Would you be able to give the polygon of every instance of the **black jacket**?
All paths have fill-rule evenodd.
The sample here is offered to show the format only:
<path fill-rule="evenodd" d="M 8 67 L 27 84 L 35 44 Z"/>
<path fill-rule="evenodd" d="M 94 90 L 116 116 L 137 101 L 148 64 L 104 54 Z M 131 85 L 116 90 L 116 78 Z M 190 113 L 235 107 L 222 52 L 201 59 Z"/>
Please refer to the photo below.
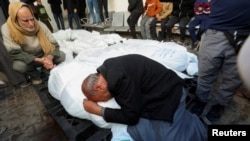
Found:
<path fill-rule="evenodd" d="M 132 13 L 141 13 L 142 14 L 144 10 L 143 7 L 143 1 L 141 0 L 128 0 L 129 5 L 128 6 L 128 11 Z"/>
<path fill-rule="evenodd" d="M 172 15 L 176 17 L 182 18 L 186 16 L 190 18 L 192 18 L 194 15 L 194 6 L 195 0 L 174 0 L 174 4 L 173 2 L 174 7 L 173 10 Z"/>
<path fill-rule="evenodd" d="M 182 95 L 182 90 L 184 82 L 176 73 L 168 69 L 159 63 L 143 56 L 139 55 L 127 55 L 109 59 L 108 59 L 96 70 L 101 73 L 107 81 L 109 90 L 117 102 L 121 107 L 121 109 L 106 108 L 104 114 L 104 119 L 108 122 L 122 123 L 125 124 L 132 125 L 137 123 L 140 117 L 157 120 L 163 120 L 171 122 L 173 121 L 173 116 L 179 104 L 180 99 Z"/>
<path fill-rule="evenodd" d="M 77 0 L 63 0 L 63 5 L 64 9 L 67 9 L 68 11 L 68 13 L 74 13 L 74 9 L 78 9 L 79 1 Z"/>
<path fill-rule="evenodd" d="M 61 4 L 62 4 L 61 0 L 48 0 L 48 2 L 50 5 L 52 12 L 53 13 L 57 14 L 61 14 L 62 13 Z"/>

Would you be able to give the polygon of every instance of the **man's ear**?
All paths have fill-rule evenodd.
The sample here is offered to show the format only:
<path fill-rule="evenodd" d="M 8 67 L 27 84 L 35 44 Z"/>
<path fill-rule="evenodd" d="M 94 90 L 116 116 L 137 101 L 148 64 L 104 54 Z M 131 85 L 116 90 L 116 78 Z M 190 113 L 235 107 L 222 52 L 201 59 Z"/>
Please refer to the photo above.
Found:
<path fill-rule="evenodd" d="M 102 89 L 102 87 L 100 83 L 96 83 L 94 86 L 93 90 L 97 91 L 101 89 Z"/>

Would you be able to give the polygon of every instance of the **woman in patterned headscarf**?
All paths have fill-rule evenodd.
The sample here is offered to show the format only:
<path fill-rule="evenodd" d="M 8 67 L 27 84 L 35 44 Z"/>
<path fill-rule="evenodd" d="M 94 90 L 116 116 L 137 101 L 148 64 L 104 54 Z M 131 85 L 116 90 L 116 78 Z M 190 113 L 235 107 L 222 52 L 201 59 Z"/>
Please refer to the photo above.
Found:
<path fill-rule="evenodd" d="M 39 84 L 42 82 L 40 79 L 41 72 L 36 69 L 41 67 L 44 72 L 49 72 L 50 69 L 55 68 L 56 64 L 60 63 L 65 60 L 65 54 L 59 50 L 59 46 L 57 42 L 47 27 L 41 22 L 37 21 L 32 10 L 30 6 L 24 3 L 20 2 L 12 2 L 9 6 L 9 16 L 6 23 L 1 27 L 3 37 L 3 41 L 6 48 L 10 56 L 13 60 L 13 68 L 17 71 L 26 74 L 32 78 L 33 84 Z"/>

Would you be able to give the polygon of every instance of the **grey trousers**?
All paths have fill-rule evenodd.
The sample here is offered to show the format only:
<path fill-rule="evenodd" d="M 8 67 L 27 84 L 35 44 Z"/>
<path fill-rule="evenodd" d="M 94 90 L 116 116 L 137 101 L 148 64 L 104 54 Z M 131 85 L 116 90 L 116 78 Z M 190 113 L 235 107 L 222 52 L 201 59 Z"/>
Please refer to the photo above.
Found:
<path fill-rule="evenodd" d="M 144 17 L 143 15 L 140 25 L 141 29 L 141 33 L 142 39 L 152 39 L 151 34 L 151 29 L 150 31 L 151 27 L 150 29 L 151 23 L 153 21 L 155 17 L 150 17 L 146 15 Z"/>
<path fill-rule="evenodd" d="M 219 75 L 221 76 L 221 81 L 219 84 L 218 89 L 215 94 L 217 103 L 225 106 L 229 104 L 233 97 L 235 93 L 239 88 L 242 83 L 239 77 L 236 64 L 237 57 L 235 53 L 234 49 L 230 44 L 223 32 L 209 29 L 203 34 L 201 41 L 201 46 L 199 50 L 198 75 L 198 84 L 196 94 L 201 101 L 206 102 L 210 101 L 211 95 L 211 91 L 214 87 Z"/>

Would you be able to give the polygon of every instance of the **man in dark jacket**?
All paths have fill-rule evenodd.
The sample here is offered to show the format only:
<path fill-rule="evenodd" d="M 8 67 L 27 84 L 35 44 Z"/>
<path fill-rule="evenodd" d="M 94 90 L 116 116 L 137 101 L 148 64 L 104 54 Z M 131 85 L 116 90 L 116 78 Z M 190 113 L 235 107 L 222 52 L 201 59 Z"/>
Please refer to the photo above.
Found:
<path fill-rule="evenodd" d="M 49 5 L 50 3 L 51 10 L 53 14 L 53 16 L 57 25 L 57 26 L 59 30 L 62 29 L 64 30 L 65 28 L 64 21 L 62 13 L 62 9 L 61 7 L 62 1 L 60 0 L 48 0 Z"/>
<path fill-rule="evenodd" d="M 79 0 L 63 0 L 63 4 L 64 10 L 66 10 L 68 14 L 68 20 L 70 28 L 73 29 L 73 22 L 72 20 L 74 19 L 77 26 L 77 29 L 82 29 L 79 17 L 77 12 L 79 4 Z"/>
<path fill-rule="evenodd" d="M 131 34 L 134 40 L 135 39 L 137 38 L 136 34 L 136 30 L 135 27 L 138 21 L 138 20 L 143 12 L 144 11 L 143 6 L 143 1 L 141 0 L 128 0 L 129 5 L 128 6 L 128 11 L 130 12 L 130 16 L 128 17 L 127 22 L 129 26 Z"/>
<path fill-rule="evenodd" d="M 82 82 L 82 91 L 88 99 L 84 100 L 83 105 L 86 111 L 103 117 L 108 122 L 127 124 L 128 128 L 127 130 L 131 137 L 135 140 L 154 141 L 152 140 L 163 141 L 168 140 L 189 141 L 193 140 L 202 141 L 206 139 L 206 132 L 198 117 L 185 110 L 185 100 L 186 94 L 183 88 L 184 81 L 173 71 L 165 67 L 161 64 L 144 56 L 133 54 L 131 55 L 126 55 L 108 59 L 98 68 L 96 73 L 90 75 Z M 95 102 L 102 101 L 107 101 L 112 98 L 113 96 L 119 105 L 120 105 L 121 109 L 105 108 L 100 106 Z M 181 137 L 176 136 L 177 133 L 182 133 Z M 156 127 L 158 128 L 152 128 L 152 126 Z"/>

